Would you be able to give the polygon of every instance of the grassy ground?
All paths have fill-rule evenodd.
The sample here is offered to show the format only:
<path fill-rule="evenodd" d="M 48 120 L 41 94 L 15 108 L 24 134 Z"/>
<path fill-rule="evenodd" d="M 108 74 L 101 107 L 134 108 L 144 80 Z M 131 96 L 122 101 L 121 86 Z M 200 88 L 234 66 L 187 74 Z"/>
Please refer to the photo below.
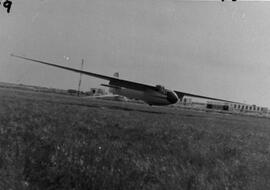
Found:
<path fill-rule="evenodd" d="M 146 189 L 202 189 L 225 190 L 234 189 L 255 190 L 270 189 L 270 119 L 260 118 L 227 114 L 188 111 L 170 107 L 152 107 L 127 103 L 96 100 L 58 95 L 22 91 L 2 88 L 0 92 L 0 189 Z"/>

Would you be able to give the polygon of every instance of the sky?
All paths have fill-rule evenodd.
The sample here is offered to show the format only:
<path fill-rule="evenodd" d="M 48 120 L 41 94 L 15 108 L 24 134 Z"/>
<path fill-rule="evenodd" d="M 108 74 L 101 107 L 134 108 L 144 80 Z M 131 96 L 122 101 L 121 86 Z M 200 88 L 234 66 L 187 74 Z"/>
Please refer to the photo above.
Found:
<path fill-rule="evenodd" d="M 30 0 L 25 1 L 13 0 L 10 14 L 0 5 L 0 81 L 66 89 L 77 89 L 79 78 L 79 74 L 10 57 L 11 53 L 80 69 L 81 59 L 85 60 L 84 70 L 112 76 L 114 72 L 120 72 L 120 78 L 153 85 L 160 84 L 170 89 L 218 98 L 270 107 L 270 63 L 270 2 L 235 2 L 164 0 L 138 0 L 134 1 L 124 0 Z M 88 90 L 92 87 L 97 87 L 105 81 L 83 75 L 82 90 Z"/>

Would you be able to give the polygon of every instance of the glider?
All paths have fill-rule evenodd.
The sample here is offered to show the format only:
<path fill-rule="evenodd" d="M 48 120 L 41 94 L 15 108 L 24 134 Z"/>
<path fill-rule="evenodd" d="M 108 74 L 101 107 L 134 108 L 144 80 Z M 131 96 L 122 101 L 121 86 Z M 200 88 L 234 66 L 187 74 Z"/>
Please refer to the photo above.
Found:
<path fill-rule="evenodd" d="M 109 84 L 101 84 L 102 86 L 109 87 L 111 92 L 117 95 L 124 96 L 131 99 L 136 99 L 141 100 L 145 102 L 150 105 L 160 105 L 158 106 L 174 104 L 182 100 L 184 96 L 188 96 L 197 98 L 201 98 L 205 99 L 225 102 L 230 103 L 237 103 L 227 100 L 198 95 L 174 90 L 167 89 L 163 86 L 159 85 L 154 86 L 135 82 L 121 79 L 118 78 L 118 73 L 115 73 L 114 77 L 99 74 L 85 71 L 59 65 L 43 61 L 38 60 L 17 55 L 11 54 L 11 56 L 30 61 L 47 65 L 67 70 L 75 72 L 94 77 L 102 79 L 109 81 Z"/>

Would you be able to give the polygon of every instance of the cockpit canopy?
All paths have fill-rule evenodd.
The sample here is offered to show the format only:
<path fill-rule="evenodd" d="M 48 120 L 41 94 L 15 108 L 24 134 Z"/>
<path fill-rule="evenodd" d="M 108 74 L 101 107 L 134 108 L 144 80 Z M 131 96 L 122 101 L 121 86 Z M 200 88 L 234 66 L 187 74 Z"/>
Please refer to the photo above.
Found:
<path fill-rule="evenodd" d="M 167 91 L 166 90 L 164 86 L 160 85 L 156 85 L 156 89 L 160 92 L 164 94 L 166 94 Z"/>

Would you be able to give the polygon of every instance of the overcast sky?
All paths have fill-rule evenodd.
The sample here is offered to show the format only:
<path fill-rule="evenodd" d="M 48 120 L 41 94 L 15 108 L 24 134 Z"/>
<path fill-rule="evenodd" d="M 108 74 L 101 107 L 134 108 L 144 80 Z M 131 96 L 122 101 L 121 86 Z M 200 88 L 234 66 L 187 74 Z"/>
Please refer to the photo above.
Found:
<path fill-rule="evenodd" d="M 5 9 L 0 5 L 0 81 L 52 87 L 66 89 L 77 88 L 79 76 L 78 74 L 10 57 L 10 53 L 22 55 L 71 67 L 80 68 L 81 58 L 85 59 L 85 70 L 102 74 L 111 75 L 116 71 L 120 72 L 120 78 L 154 85 L 159 84 L 165 85 L 165 87 L 186 92 L 260 105 L 270 107 L 270 10 L 270 2 L 192 2 L 177 0 L 59 0 L 29 0 L 25 1 L 13 0 L 11 13 L 7 14 Z M 83 76 L 82 88 L 87 91 L 91 87 L 96 87 L 105 81 L 89 77 Z"/>

